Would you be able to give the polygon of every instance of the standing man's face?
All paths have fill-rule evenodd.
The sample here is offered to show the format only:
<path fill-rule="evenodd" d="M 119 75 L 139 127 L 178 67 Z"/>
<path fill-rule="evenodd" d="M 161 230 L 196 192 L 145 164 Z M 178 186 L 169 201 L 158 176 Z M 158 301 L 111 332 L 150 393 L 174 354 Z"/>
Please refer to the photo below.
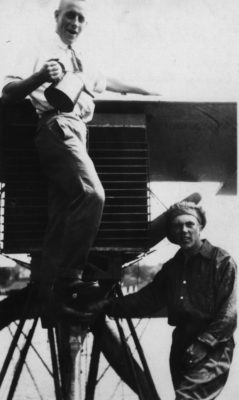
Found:
<path fill-rule="evenodd" d="M 193 252 L 198 250 L 201 246 L 201 240 L 200 236 L 202 227 L 196 217 L 186 214 L 175 217 L 171 223 L 171 233 L 173 237 L 175 243 L 179 245 L 183 250 Z"/>
<path fill-rule="evenodd" d="M 64 43 L 68 45 L 72 45 L 76 40 L 82 31 L 86 23 L 86 13 L 83 6 L 81 1 L 77 2 L 78 1 L 68 1 L 63 7 L 55 11 L 55 16 L 57 24 L 57 32 Z"/>

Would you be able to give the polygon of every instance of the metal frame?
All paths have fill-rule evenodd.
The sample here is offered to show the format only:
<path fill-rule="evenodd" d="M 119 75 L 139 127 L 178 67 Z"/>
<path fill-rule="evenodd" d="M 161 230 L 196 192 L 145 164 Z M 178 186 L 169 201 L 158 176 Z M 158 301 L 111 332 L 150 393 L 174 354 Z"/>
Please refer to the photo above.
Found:
<path fill-rule="evenodd" d="M 118 319 L 115 320 L 121 341 L 121 348 L 125 355 L 125 365 L 131 372 L 129 379 L 131 386 L 138 395 L 139 400 L 160 400 L 147 364 L 143 350 L 134 327 L 131 320 L 127 318 L 127 322 L 141 362 L 143 370 L 139 367 L 132 354 L 127 342 L 123 327 Z M 55 395 L 56 400 L 78 400 L 73 387 L 67 394 L 64 385 L 64 373 L 61 363 L 61 348 L 58 335 L 58 326 L 48 328 L 48 337 L 49 341 L 53 372 L 52 376 L 54 381 Z M 33 302 L 36 301 L 34 284 L 30 289 L 26 296 L 25 303 L 22 304 L 21 316 L 15 333 L 13 337 L 0 373 L 0 388 L 2 385 L 11 362 L 13 354 L 17 346 L 26 321 L 31 313 Z M 97 334 L 94 335 L 89 371 L 85 396 L 85 400 L 95 400 L 95 393 L 99 363 L 101 352 L 101 333 L 104 326 L 104 318 L 100 318 L 97 324 Z M 7 398 L 6 400 L 13 400 L 21 373 L 28 354 L 40 315 L 35 315 L 33 319 L 28 333 L 25 337 L 25 342 L 22 348 L 10 386 Z M 115 287 L 115 292 L 120 296 L 122 296 L 120 285 L 116 282 Z M 144 382 L 142 382 L 142 376 L 144 376 Z"/>

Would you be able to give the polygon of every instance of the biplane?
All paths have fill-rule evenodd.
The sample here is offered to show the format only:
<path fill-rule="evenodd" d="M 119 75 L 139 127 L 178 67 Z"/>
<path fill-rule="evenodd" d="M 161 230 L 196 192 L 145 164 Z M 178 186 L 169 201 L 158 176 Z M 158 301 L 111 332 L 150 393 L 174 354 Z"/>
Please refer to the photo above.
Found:
<path fill-rule="evenodd" d="M 114 295 L 123 295 L 118 284 L 121 278 L 122 266 L 133 263 L 141 254 L 145 254 L 165 237 L 165 217 L 163 213 L 152 220 L 150 182 L 154 181 L 221 182 L 219 195 L 236 195 L 237 189 L 237 103 L 201 103 L 167 102 L 148 100 L 130 101 L 126 100 L 107 100 L 97 101 L 95 117 L 88 127 L 88 151 L 94 162 L 106 193 L 106 201 L 101 225 L 90 255 L 90 261 L 95 265 L 94 278 L 108 284 L 113 282 Z M 34 136 L 37 120 L 37 115 L 28 100 L 22 103 L 9 106 L 0 105 L 1 140 L 0 155 L 1 202 L 1 254 L 11 254 L 28 253 L 31 257 L 31 275 L 30 282 L 37 283 L 42 240 L 47 221 L 47 184 L 40 167 L 38 158 L 34 145 Z M 119 339 L 101 322 L 93 327 L 94 339 L 86 388 L 83 399 L 90 400 L 95 398 L 95 392 L 100 351 L 104 354 L 114 368 L 134 391 L 140 399 L 159 399 L 141 346 L 132 322 L 128 321 L 130 331 L 135 340 L 135 344 L 141 360 L 142 367 L 132 358 L 120 322 L 116 321 L 119 334 Z M 32 319 L 32 325 L 26 336 L 26 341 L 20 356 L 6 399 L 11 400 L 14 396 L 39 317 L 32 303 L 38 302 L 32 295 L 30 308 L 25 308 L 26 300 L 29 300 L 29 288 L 18 291 L 9 292 L 0 303 L 1 328 L 7 327 L 14 321 L 19 321 L 0 374 L 1 385 L 10 365 L 12 356 L 26 320 Z M 55 329 L 48 331 L 52 361 L 56 400 L 73 400 L 78 398 L 75 370 L 76 355 L 80 351 L 82 343 L 78 341 L 78 347 L 73 357 L 72 366 L 67 369 L 61 352 L 63 332 Z M 76 337 L 85 336 L 88 331 L 84 324 L 80 324 L 81 328 L 76 334 L 70 333 L 75 339 L 69 344 L 71 351 L 76 342 Z M 121 351 L 126 354 L 120 366 L 118 356 Z M 192 194 L 191 200 L 198 202 L 201 197 L 197 194 Z M 66 376 L 67 375 L 71 367 L 70 392 Z"/>

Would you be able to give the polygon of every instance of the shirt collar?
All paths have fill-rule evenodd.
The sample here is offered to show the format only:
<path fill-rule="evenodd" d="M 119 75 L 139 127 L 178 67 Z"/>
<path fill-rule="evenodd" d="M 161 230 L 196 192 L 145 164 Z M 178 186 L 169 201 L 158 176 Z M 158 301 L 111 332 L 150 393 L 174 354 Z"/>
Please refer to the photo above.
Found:
<path fill-rule="evenodd" d="M 203 257 L 208 259 L 212 259 L 214 255 L 214 248 L 207 239 L 203 239 L 202 241 L 202 245 L 198 252 L 194 256 L 198 255 L 199 254 Z M 184 257 L 183 251 L 182 249 L 178 249 L 180 250 L 176 253 L 175 257 L 179 258 Z"/>
<path fill-rule="evenodd" d="M 67 51 L 67 50 L 69 47 L 69 45 L 65 44 L 61 39 L 59 35 L 56 32 L 55 34 L 55 42 L 58 47 L 65 51 Z M 75 43 L 71 46 L 74 51 L 76 51 L 76 43 Z"/>

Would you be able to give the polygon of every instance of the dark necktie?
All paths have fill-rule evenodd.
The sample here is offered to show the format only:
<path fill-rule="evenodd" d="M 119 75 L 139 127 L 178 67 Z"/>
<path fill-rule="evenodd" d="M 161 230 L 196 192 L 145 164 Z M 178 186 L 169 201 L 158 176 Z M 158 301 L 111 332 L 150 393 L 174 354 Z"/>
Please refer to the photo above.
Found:
<path fill-rule="evenodd" d="M 76 55 L 75 51 L 74 50 L 70 45 L 69 48 L 71 52 L 71 58 L 73 66 L 73 72 L 83 72 L 83 68 L 82 64 L 80 60 Z M 89 95 L 93 98 L 94 98 L 94 94 L 86 84 L 85 85 L 83 90 Z"/>
<path fill-rule="evenodd" d="M 82 72 L 83 70 L 82 64 L 80 60 L 76 55 L 75 51 L 74 50 L 70 45 L 69 48 L 71 52 L 71 58 L 73 66 L 73 71 L 75 72 L 79 71 L 77 72 Z"/>

